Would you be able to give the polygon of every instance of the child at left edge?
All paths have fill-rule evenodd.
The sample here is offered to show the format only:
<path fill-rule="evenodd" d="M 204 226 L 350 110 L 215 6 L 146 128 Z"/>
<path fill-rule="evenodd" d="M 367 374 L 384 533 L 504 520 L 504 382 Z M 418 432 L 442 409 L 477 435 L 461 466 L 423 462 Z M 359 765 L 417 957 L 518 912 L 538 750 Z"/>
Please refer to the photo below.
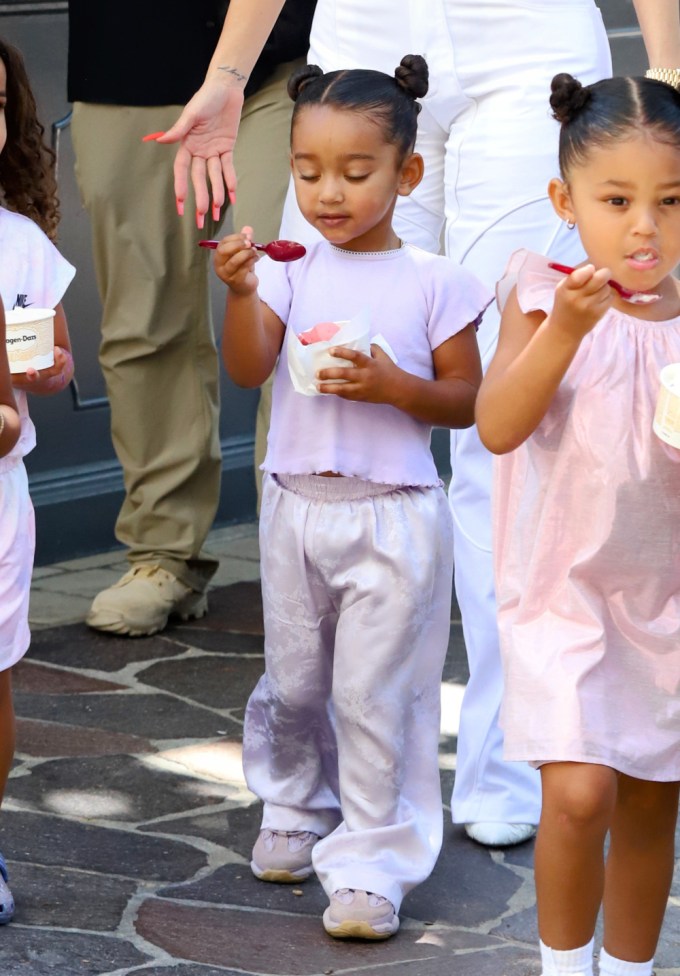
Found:
<path fill-rule="evenodd" d="M 410 194 L 422 178 L 422 158 L 414 151 L 419 97 L 427 92 L 427 66 L 422 56 L 403 57 L 394 77 L 369 69 L 324 73 L 309 65 L 292 76 L 288 90 L 295 102 L 291 133 L 291 158 L 296 193 L 303 215 L 324 237 L 293 264 L 257 261 L 248 230 L 225 237 L 215 252 L 215 270 L 229 288 L 221 348 L 228 373 L 241 386 L 258 387 L 276 365 L 260 527 L 266 670 L 248 701 L 244 731 L 244 770 L 249 787 L 264 801 L 262 828 L 253 849 L 251 869 L 260 880 L 300 883 L 315 870 L 330 901 L 322 921 L 330 936 L 386 939 L 397 931 L 402 896 L 430 875 L 441 846 L 443 825 L 438 753 L 441 677 L 449 638 L 452 573 L 452 526 L 447 500 L 430 451 L 431 427 L 469 427 L 482 372 L 474 327 L 492 297 L 467 270 L 399 240 L 391 224 L 397 196 Z M 397 364 L 374 344 L 369 355 L 338 346 L 333 354 L 351 363 L 318 371 L 318 395 L 306 396 L 294 390 L 288 367 L 287 346 L 317 323 L 350 319 L 368 312 L 372 336 L 381 333 L 397 356 Z"/>
<path fill-rule="evenodd" d="M 0 295 L 4 308 L 11 309 L 17 305 L 56 309 L 54 366 L 9 376 L 6 353 L 4 312 L 1 331 L 3 354 L 0 358 L 0 533 L 0 803 L 9 775 L 15 746 L 15 724 L 10 669 L 26 654 L 30 641 L 28 610 L 34 551 L 34 518 L 23 457 L 35 447 L 35 429 L 28 413 L 27 392 L 47 396 L 65 389 L 74 372 L 66 320 L 60 301 L 76 271 L 54 247 L 58 216 L 53 154 L 43 143 L 43 128 L 38 119 L 36 105 L 20 52 L 0 38 L 0 186 L 7 207 L 0 207 Z M 0 853 L 0 925 L 12 920 L 15 904 L 9 888 L 6 862 Z M 11 378 L 13 398 L 2 392 Z"/>

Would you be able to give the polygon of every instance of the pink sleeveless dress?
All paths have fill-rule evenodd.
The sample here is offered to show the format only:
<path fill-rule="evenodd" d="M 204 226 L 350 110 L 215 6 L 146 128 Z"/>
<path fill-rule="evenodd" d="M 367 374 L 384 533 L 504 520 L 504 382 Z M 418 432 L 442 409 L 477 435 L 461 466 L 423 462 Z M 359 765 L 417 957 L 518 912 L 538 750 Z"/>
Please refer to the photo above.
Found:
<path fill-rule="evenodd" d="M 501 716 L 506 760 L 593 762 L 609 766 L 633 777 L 659 781 L 680 780 L 680 451 L 660 441 L 652 430 L 661 367 L 680 360 L 680 318 L 654 323 L 611 309 L 581 344 L 549 410 L 534 434 L 516 451 L 496 459 L 494 498 L 494 543 L 499 622 L 506 688 Z M 551 310 L 556 284 L 563 276 L 547 268 L 547 258 L 526 252 L 516 252 L 497 291 L 501 306 L 514 283 L 522 311 Z"/>

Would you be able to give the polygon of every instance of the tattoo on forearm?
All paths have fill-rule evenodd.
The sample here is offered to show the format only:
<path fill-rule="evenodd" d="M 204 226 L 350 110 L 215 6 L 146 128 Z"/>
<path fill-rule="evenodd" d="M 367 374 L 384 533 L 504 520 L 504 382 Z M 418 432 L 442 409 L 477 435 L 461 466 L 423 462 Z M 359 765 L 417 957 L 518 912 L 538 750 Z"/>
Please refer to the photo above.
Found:
<path fill-rule="evenodd" d="M 236 80 L 245 82 L 247 80 L 247 76 L 242 73 L 236 68 L 232 66 L 226 65 L 222 65 L 218 66 L 218 71 L 222 71 L 232 75 Z"/>

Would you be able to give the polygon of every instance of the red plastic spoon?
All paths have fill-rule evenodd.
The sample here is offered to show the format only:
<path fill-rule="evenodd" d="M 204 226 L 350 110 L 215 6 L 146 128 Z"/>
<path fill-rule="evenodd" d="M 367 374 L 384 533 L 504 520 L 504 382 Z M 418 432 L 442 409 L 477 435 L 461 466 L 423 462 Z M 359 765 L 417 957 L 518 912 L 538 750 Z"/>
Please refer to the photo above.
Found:
<path fill-rule="evenodd" d="M 623 286 L 616 281 L 609 279 L 608 284 L 625 300 L 634 304 L 648 304 L 660 300 L 661 296 L 657 294 L 646 292 L 633 291 Z M 552 269 L 565 274 L 571 274 L 575 269 L 572 267 L 564 265 L 558 263 L 550 262 L 548 266 Z"/>
<path fill-rule="evenodd" d="M 266 244 L 251 242 L 252 247 L 265 253 L 274 261 L 285 262 L 297 260 L 303 257 L 306 253 L 306 249 L 302 244 L 288 240 L 276 240 Z M 202 247 L 213 249 L 217 248 L 220 242 L 216 240 L 201 240 L 197 243 Z"/>

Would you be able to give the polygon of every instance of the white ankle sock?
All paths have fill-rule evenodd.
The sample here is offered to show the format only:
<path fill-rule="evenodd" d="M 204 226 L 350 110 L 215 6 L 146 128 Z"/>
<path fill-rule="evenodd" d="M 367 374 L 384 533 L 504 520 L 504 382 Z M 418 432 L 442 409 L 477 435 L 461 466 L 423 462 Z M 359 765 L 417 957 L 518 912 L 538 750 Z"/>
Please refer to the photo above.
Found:
<path fill-rule="evenodd" d="M 646 962 L 639 963 L 624 961 L 609 955 L 603 947 L 600 952 L 599 963 L 600 976 L 652 976 L 653 968 L 653 959 Z"/>
<path fill-rule="evenodd" d="M 540 946 L 543 976 L 593 976 L 593 960 L 594 938 L 589 943 L 583 947 L 567 950 L 555 950 L 547 946 L 541 941 Z M 638 976 L 638 974 L 631 974 L 629 976 Z"/>

